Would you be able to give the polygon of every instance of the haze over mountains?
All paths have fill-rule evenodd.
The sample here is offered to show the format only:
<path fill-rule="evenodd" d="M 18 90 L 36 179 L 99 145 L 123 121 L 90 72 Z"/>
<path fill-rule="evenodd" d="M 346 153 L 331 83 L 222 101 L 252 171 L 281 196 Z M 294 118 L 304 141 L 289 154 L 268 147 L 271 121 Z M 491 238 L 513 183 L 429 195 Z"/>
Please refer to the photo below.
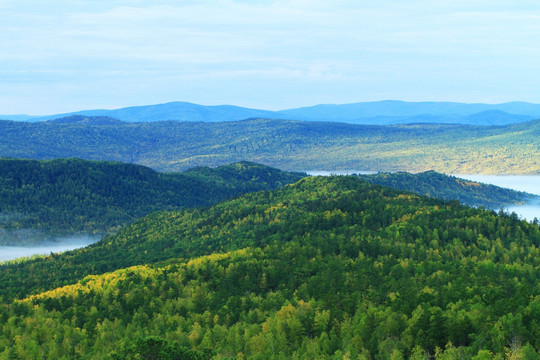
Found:
<path fill-rule="evenodd" d="M 382 125 L 412 123 L 446 123 L 480 125 L 504 125 L 529 121 L 540 117 L 540 104 L 534 104 L 523 102 L 513 102 L 498 104 L 439 102 L 409 102 L 390 100 L 373 102 L 363 102 L 338 105 L 328 104 L 277 111 L 261 110 L 229 105 L 209 106 L 200 105 L 187 102 L 174 102 L 144 106 L 136 106 L 110 110 L 84 110 L 75 112 L 42 116 L 16 115 L 0 115 L 0 119 L 23 121 L 43 121 L 65 117 L 72 115 L 95 116 L 105 116 L 129 122 L 149 122 L 169 120 L 203 122 L 214 122 L 244 120 L 250 118 L 265 118 L 316 121 L 333 121 L 360 124 L 377 124 Z"/>

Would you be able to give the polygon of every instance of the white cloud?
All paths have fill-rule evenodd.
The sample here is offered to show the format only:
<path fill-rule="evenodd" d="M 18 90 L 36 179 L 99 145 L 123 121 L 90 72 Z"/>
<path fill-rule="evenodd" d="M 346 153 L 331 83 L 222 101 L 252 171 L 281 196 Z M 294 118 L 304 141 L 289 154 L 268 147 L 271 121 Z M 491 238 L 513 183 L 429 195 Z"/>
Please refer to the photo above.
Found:
<path fill-rule="evenodd" d="M 506 101 L 513 99 L 535 101 L 540 77 L 534 70 L 540 56 L 540 51 L 536 45 L 540 30 L 540 6 L 534 2 L 486 1 L 469 1 L 435 2 L 424 0 L 404 1 L 319 1 L 297 0 L 257 1 L 208 0 L 196 1 L 53 1 L 3 1 L 0 6 L 0 15 L 5 20 L 0 27 L 0 96 L 11 96 L 11 102 L 0 105 L 0 113 L 43 111 L 53 107 L 63 112 L 63 102 L 86 104 L 85 108 L 100 106 L 99 86 L 114 89 L 106 100 L 111 104 L 138 104 L 167 87 L 169 94 L 192 95 L 192 101 L 203 95 L 207 102 L 221 102 L 227 89 L 238 96 L 235 105 L 256 105 L 243 103 L 240 89 L 272 87 L 281 94 L 262 94 L 257 106 L 277 108 L 319 102 L 341 102 L 375 100 L 373 96 L 411 100 L 446 99 Z M 42 84 L 49 84 L 51 100 L 44 104 L 35 103 L 34 110 L 22 108 L 28 104 L 22 97 L 42 92 Z M 520 80 L 510 92 L 494 83 Z M 12 91 L 20 85 L 23 90 L 17 95 Z M 126 91 L 122 83 L 134 87 Z M 54 91 L 58 91 L 58 100 L 54 100 Z M 238 84 L 237 92 L 229 89 Z"/>

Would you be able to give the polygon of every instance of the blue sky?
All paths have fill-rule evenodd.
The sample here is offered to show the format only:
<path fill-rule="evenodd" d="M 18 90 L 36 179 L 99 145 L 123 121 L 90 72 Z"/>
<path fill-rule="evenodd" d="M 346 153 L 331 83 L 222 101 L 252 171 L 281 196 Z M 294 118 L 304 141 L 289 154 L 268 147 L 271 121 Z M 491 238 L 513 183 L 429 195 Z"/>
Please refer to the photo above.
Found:
<path fill-rule="evenodd" d="M 496 103 L 519 100 L 540 103 L 540 3 L 536 1 L 454 1 L 398 0 L 362 1 L 335 0 L 331 1 L 283 0 L 240 1 L 226 0 L 175 1 L 63 0 L 0 0 L 0 114 L 49 114 L 86 109 L 109 108 L 160 103 L 179 100 L 209 105 L 228 104 L 274 110 L 325 103 L 345 103 L 391 99 L 411 101 L 448 101 Z"/>

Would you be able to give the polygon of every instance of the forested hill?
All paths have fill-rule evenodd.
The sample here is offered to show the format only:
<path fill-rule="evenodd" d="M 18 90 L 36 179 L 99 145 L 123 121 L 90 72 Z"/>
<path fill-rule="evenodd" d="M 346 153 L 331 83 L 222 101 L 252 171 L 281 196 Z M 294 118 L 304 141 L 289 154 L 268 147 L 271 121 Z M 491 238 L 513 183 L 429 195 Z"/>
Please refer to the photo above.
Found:
<path fill-rule="evenodd" d="M 144 165 L 162 171 L 180 171 L 196 166 L 218 166 L 242 160 L 254 161 L 287 170 L 328 170 L 397 171 L 420 172 L 430 170 L 446 173 L 540 174 L 540 120 L 501 127 L 488 127 L 457 125 L 421 124 L 386 126 L 374 126 L 333 123 L 259 119 L 242 121 L 214 123 L 177 122 L 133 123 L 102 121 L 74 121 L 29 123 L 0 120 L 0 157 L 44 159 L 74 157 L 95 160 L 119 161 Z"/>
<path fill-rule="evenodd" d="M 0 244 L 29 244 L 47 239 L 51 236 L 77 233 L 100 234 L 114 231 L 134 220 L 155 211 L 207 206 L 243 193 L 277 188 L 301 179 L 306 174 L 286 172 L 254 163 L 242 162 L 215 168 L 197 167 L 182 173 L 160 173 L 142 166 L 130 164 L 69 159 L 41 161 L 33 160 L 0 159 Z M 432 172 L 420 174 L 397 173 L 360 176 L 363 180 L 417 193 L 449 200 L 457 200 L 469 205 L 497 208 L 506 203 L 517 203 L 527 200 L 527 194 L 459 179 Z"/>
<path fill-rule="evenodd" d="M 242 162 L 215 168 L 198 168 L 182 173 L 160 173 L 140 165 L 72 159 L 64 159 L 44 161 L 30 160 L 0 159 L 0 214 L 2 242 L 15 241 L 16 229 L 36 229 L 59 234 L 76 232 L 93 233 L 103 233 L 116 230 L 134 220 L 155 211 L 207 206 L 246 192 L 273 189 L 298 180 L 306 174 L 284 172 L 274 168 L 248 162 Z"/>
<path fill-rule="evenodd" d="M 481 183 L 463 179 L 431 171 L 421 173 L 413 174 L 405 172 L 389 173 L 381 173 L 366 175 L 358 175 L 364 180 L 369 182 L 403 190 L 411 191 L 415 193 L 439 198 L 445 200 L 457 200 L 463 204 L 471 206 L 480 206 L 492 209 L 500 209 L 502 205 L 520 204 L 525 202 L 536 196 L 531 194 L 516 191 L 488 184 Z"/>
<path fill-rule="evenodd" d="M 276 190 L 251 193 L 206 209 L 154 213 L 89 247 L 48 258 L 0 266 L 0 293 L 7 305 L 0 306 L 0 358 L 31 358 L 136 359 L 140 358 L 235 359 L 536 359 L 540 343 L 540 263 L 540 230 L 538 225 L 510 216 L 381 187 L 350 177 L 310 177 Z M 24 300 L 12 302 L 14 296 L 28 297 Z M 115 269 L 119 271 L 82 278 Z"/>

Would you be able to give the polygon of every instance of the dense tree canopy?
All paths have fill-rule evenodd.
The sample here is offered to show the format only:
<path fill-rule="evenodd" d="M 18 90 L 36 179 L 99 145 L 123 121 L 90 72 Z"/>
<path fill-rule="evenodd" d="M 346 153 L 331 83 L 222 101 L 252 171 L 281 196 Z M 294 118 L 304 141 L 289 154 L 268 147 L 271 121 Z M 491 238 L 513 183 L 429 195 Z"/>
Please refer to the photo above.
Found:
<path fill-rule="evenodd" d="M 471 206 L 481 206 L 493 209 L 500 209 L 502 205 L 515 204 L 523 203 L 534 197 L 534 195 L 516 191 L 488 184 L 480 183 L 431 171 L 415 174 L 405 172 L 387 173 L 379 173 L 371 175 L 358 175 L 364 180 L 369 182 L 403 190 L 411 191 L 418 194 L 434 197 L 446 200 L 458 200 L 460 203 Z"/>
<path fill-rule="evenodd" d="M 0 156 L 9 157 L 43 159 L 74 157 L 96 160 L 110 160 L 141 164 L 162 171 L 180 171 L 196 166 L 217 166 L 243 160 L 258 162 L 288 170 L 351 169 L 381 171 L 421 171 L 434 170 L 445 173 L 540 174 L 540 120 L 514 125 L 491 127 L 444 124 L 418 124 L 385 126 L 261 119 L 215 123 L 183 122 L 128 123 L 106 122 L 99 118 L 83 122 L 49 122 L 31 123 L 0 121 Z"/>
<path fill-rule="evenodd" d="M 152 214 L 87 248 L 33 261 L 0 266 L 0 289 L 5 305 L 0 306 L 0 358 L 86 358 L 137 359 L 141 358 L 290 359 L 537 359 L 540 346 L 540 229 L 537 223 L 521 221 L 516 216 L 463 206 L 456 202 L 446 202 L 369 184 L 356 177 L 307 178 L 278 190 L 251 193 L 209 208 Z"/>
<path fill-rule="evenodd" d="M 112 232 L 133 221 L 152 212 L 158 211 L 207 206 L 246 192 L 276 188 L 302 178 L 305 174 L 285 172 L 262 165 L 246 162 L 237 163 L 212 169 L 201 167 L 181 173 L 160 173 L 140 165 L 73 159 L 64 159 L 44 161 L 30 160 L 0 159 L 0 243 L 19 243 L 34 239 L 38 241 L 48 235 L 82 233 L 107 233 Z M 21 238 L 16 236 L 19 229 L 40 230 L 39 236 Z"/>

